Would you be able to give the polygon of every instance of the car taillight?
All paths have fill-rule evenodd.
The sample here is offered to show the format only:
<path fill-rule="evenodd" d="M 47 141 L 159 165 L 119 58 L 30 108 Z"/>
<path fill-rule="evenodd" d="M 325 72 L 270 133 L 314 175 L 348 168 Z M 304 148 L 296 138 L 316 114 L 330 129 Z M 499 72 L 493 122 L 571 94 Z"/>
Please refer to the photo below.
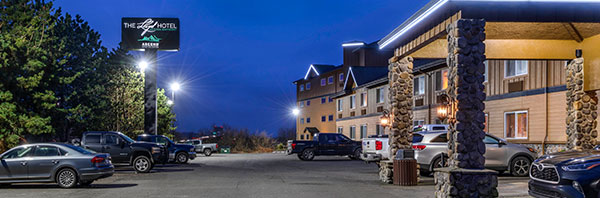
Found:
<path fill-rule="evenodd" d="M 95 158 L 92 158 L 91 162 L 94 163 L 100 163 L 106 160 L 105 159 L 105 158 L 97 156 L 93 157 Z"/>
<path fill-rule="evenodd" d="M 375 145 L 376 150 L 382 150 L 382 142 L 380 141 L 376 141 L 376 147 Z"/>
<path fill-rule="evenodd" d="M 217 143 L 215 146 L 215 147 L 217 150 L 219 146 L 218 145 Z"/>
<path fill-rule="evenodd" d="M 295 150 L 296 144 L 296 143 L 292 143 L 291 145 L 293 150 L 294 148 Z"/>
<path fill-rule="evenodd" d="M 419 150 L 417 151 L 424 150 L 426 147 L 426 145 L 414 145 L 412 146 L 413 150 Z"/>

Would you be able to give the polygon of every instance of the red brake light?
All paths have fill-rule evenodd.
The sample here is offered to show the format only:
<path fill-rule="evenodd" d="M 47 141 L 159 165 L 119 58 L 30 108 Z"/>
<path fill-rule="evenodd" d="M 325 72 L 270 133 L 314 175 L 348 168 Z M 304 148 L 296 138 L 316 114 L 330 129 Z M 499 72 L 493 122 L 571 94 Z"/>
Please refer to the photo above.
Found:
<path fill-rule="evenodd" d="M 380 141 L 376 141 L 376 147 L 375 145 L 376 150 L 382 150 L 382 142 Z"/>
<path fill-rule="evenodd" d="M 215 146 L 215 147 L 217 150 L 219 146 L 218 145 L 217 143 Z"/>
<path fill-rule="evenodd" d="M 426 147 L 426 145 L 414 145 L 412 146 L 413 150 L 419 150 L 417 151 L 424 150 Z"/>
<path fill-rule="evenodd" d="M 296 144 L 296 143 L 292 143 L 291 145 L 293 150 L 294 148 L 295 150 Z"/>
<path fill-rule="evenodd" d="M 105 159 L 105 158 L 97 156 L 93 157 L 95 158 L 92 158 L 91 162 L 94 163 L 100 163 L 106 160 Z"/>

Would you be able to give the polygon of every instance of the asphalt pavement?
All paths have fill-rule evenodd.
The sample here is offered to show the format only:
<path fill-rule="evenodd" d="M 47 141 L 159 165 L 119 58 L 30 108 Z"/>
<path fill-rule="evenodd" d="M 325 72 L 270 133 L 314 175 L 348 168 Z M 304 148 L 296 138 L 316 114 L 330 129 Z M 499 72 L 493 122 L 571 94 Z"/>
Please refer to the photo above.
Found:
<path fill-rule="evenodd" d="M 424 178 L 420 186 L 404 187 L 383 184 L 378 181 L 377 168 L 376 164 L 367 164 L 361 161 L 351 160 L 346 157 L 316 157 L 314 161 L 300 161 L 295 155 L 275 154 L 214 154 L 210 157 L 200 156 L 188 164 L 180 165 L 175 164 L 159 165 L 149 174 L 137 174 L 128 166 L 119 166 L 114 176 L 96 181 L 89 187 L 82 187 L 71 189 L 62 189 L 54 184 L 15 184 L 9 187 L 0 188 L 0 197 L 5 198 L 46 197 L 76 197 L 89 198 L 104 197 L 108 198 L 127 197 L 213 197 L 238 198 L 242 197 L 259 198 L 291 197 L 295 198 L 326 197 L 433 197 L 434 187 L 433 178 Z M 528 179 L 508 176 L 502 176 L 499 180 L 499 191 L 501 196 L 510 197 L 521 197 L 526 196 Z"/>

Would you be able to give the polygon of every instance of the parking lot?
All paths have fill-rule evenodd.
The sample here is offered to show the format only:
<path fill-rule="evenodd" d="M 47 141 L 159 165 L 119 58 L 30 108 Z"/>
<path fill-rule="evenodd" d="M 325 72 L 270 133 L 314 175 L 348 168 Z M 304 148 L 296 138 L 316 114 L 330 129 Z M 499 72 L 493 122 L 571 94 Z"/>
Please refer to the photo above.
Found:
<path fill-rule="evenodd" d="M 0 190 L 0 197 L 142 197 L 321 197 L 433 197 L 434 187 L 433 178 L 425 178 L 421 185 L 413 187 L 404 187 L 382 184 L 378 181 L 377 168 L 376 164 L 366 164 L 361 161 L 352 161 L 345 157 L 318 157 L 313 161 L 299 161 L 295 155 L 275 154 L 215 154 L 209 157 L 200 156 L 188 164 L 182 165 L 170 164 L 164 165 L 157 165 L 150 174 L 136 174 L 130 167 L 122 166 L 118 167 L 114 176 L 94 182 L 91 187 L 82 187 L 71 189 L 62 189 L 54 184 L 16 184 Z M 517 197 L 526 195 L 528 178 L 517 178 L 503 175 L 499 180 L 499 190 L 501 196 Z"/>

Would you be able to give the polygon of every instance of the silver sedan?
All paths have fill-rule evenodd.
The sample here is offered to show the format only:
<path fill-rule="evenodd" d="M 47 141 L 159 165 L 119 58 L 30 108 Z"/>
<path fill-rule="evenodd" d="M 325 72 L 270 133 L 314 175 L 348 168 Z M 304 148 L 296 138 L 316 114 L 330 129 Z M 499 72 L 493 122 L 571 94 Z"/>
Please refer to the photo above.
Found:
<path fill-rule="evenodd" d="M 41 143 L 24 145 L 13 148 L 0 155 L 0 185 L 5 186 L 15 183 L 57 183 L 60 187 L 67 188 L 71 188 L 80 185 L 89 185 L 95 180 L 112 176 L 115 171 L 108 154 L 101 154 L 68 144 L 50 143 Z"/>

